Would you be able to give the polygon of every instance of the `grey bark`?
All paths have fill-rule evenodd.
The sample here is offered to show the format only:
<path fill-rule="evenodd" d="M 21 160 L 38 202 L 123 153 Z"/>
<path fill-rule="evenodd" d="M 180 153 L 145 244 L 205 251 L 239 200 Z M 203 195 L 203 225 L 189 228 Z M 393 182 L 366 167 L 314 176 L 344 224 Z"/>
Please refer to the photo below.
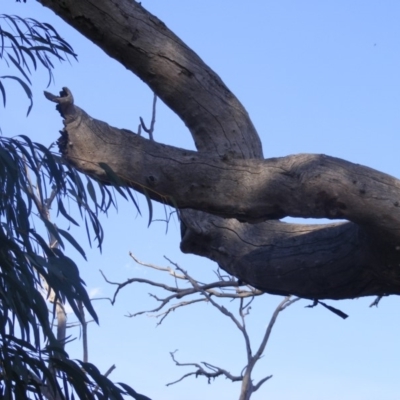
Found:
<path fill-rule="evenodd" d="M 60 97 L 47 96 L 58 104 L 66 125 L 60 141 L 60 149 L 65 159 L 82 172 L 106 182 L 107 178 L 98 162 L 107 163 L 127 185 L 139 191 L 148 193 L 154 200 L 180 207 L 183 224 L 181 250 L 201 255 L 216 261 L 222 268 L 252 285 L 269 293 L 293 294 L 303 297 L 340 299 L 371 295 L 400 294 L 400 181 L 383 173 L 339 159 L 322 155 L 303 154 L 281 158 L 263 159 L 260 140 L 244 108 L 213 71 L 160 21 L 131 0 L 37 0 L 51 9 L 147 83 L 163 101 L 181 117 L 195 140 L 197 152 L 172 147 L 147 140 L 129 131 L 117 129 L 90 117 L 73 103 L 72 95 L 65 90 Z M 298 225 L 278 222 L 284 216 L 344 219 L 350 222 L 321 225 Z"/>

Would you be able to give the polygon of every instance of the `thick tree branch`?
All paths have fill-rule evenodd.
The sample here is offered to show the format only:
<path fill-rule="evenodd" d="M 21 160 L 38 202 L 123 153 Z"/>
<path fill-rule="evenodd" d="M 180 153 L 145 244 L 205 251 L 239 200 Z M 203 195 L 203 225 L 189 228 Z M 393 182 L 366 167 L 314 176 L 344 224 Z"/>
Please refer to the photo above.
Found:
<path fill-rule="evenodd" d="M 397 252 L 392 253 L 379 251 L 369 237 L 357 225 L 350 223 L 339 223 L 335 225 L 302 225 L 271 221 L 256 225 L 215 217 L 202 221 L 195 211 L 186 214 L 184 222 L 190 224 L 190 228 L 184 234 L 181 246 L 183 251 L 205 256 L 217 262 L 220 267 L 253 286 L 271 293 L 284 294 L 292 293 L 300 297 L 321 299 L 326 298 L 338 299 L 364 296 L 382 293 L 400 294 L 399 271 L 396 262 Z"/>
<path fill-rule="evenodd" d="M 196 143 L 197 153 L 158 144 L 91 118 L 82 110 L 74 106 L 72 97 L 66 92 L 59 98 L 48 96 L 56 102 L 65 120 L 65 128 L 59 142 L 64 158 L 81 171 L 107 182 L 107 175 L 98 163 L 108 164 L 125 184 L 147 194 L 155 200 L 178 207 L 183 221 L 181 250 L 202 255 L 217 261 L 222 268 L 255 287 L 272 293 L 293 294 L 304 297 L 341 299 L 369 295 L 400 294 L 400 182 L 394 178 L 365 167 L 327 156 L 306 154 L 263 160 L 260 142 L 246 111 L 213 71 L 160 21 L 132 0 L 37 0 L 47 6 L 146 82 L 152 89 L 187 125 Z M 276 221 L 258 222 L 280 218 L 284 216 L 345 219 L 352 223 L 320 226 L 284 224 Z"/>
<path fill-rule="evenodd" d="M 221 155 L 228 152 L 238 157 L 262 157 L 261 142 L 245 109 L 222 81 L 219 76 L 206 65 L 197 54 L 185 44 L 156 17 L 144 9 L 141 4 L 131 0 L 65 0 L 61 2 L 57 0 L 36 0 L 41 4 L 51 9 L 68 23 L 100 47 L 108 54 L 142 79 L 184 122 L 192 134 L 198 150 Z"/>
<path fill-rule="evenodd" d="M 157 143 L 126 131 L 112 127 L 101 121 L 92 118 L 78 107 L 74 106 L 71 92 L 65 88 L 60 98 L 46 92 L 46 97 L 57 103 L 64 120 L 65 128 L 62 133 L 63 137 L 59 142 L 63 156 L 78 169 L 106 182 L 108 177 L 98 163 L 107 163 L 126 185 L 140 191 L 147 190 L 150 196 L 155 200 L 178 206 L 180 209 L 191 208 L 244 221 L 253 222 L 290 216 L 294 217 L 315 218 L 347 219 L 386 235 L 400 245 L 400 204 L 397 200 L 400 196 L 400 181 L 388 175 L 369 168 L 324 155 L 305 154 L 261 160 L 253 159 L 246 160 L 214 157 Z"/>
<path fill-rule="evenodd" d="M 48 98 L 57 103 L 65 124 L 59 144 L 65 159 L 83 172 L 104 181 L 109 179 L 99 163 L 107 163 L 126 185 L 145 193 L 155 200 L 179 207 L 196 209 L 235 219 L 229 220 L 208 216 L 189 210 L 182 216 L 185 226 L 190 228 L 183 235 L 182 250 L 202 255 L 217 261 L 222 268 L 255 287 L 272 293 L 291 294 L 311 298 L 343 298 L 379 294 L 400 293 L 398 264 L 400 260 L 400 208 L 397 200 L 400 196 L 400 182 L 394 178 L 371 169 L 331 157 L 319 155 L 300 155 L 266 160 L 246 159 L 213 158 L 206 155 L 156 143 L 89 117 L 85 112 L 74 105 L 71 93 L 66 88 L 60 97 L 47 94 Z M 283 216 L 345 218 L 358 224 L 334 224 L 318 226 L 285 224 L 273 221 L 261 224 L 242 224 L 237 220 L 253 222 Z"/>

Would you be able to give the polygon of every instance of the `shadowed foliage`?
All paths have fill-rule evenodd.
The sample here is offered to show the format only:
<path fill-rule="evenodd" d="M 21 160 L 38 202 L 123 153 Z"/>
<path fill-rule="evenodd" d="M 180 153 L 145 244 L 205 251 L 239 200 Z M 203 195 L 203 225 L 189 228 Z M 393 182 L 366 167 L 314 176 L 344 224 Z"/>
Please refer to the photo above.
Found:
<path fill-rule="evenodd" d="M 15 138 L 0 137 L 0 397 L 6 399 L 44 398 L 49 399 L 93 399 L 97 398 L 122 399 L 123 394 L 137 393 L 126 384 L 115 385 L 92 364 L 71 360 L 64 348 L 65 342 L 58 340 L 53 331 L 53 323 L 57 302 L 68 303 L 79 321 L 82 315 L 79 308 L 82 304 L 97 323 L 98 319 L 76 265 L 64 252 L 65 244 L 69 243 L 85 258 L 84 250 L 69 232 L 59 228 L 49 220 L 49 209 L 54 203 L 57 215 L 66 219 L 68 224 L 79 225 L 70 210 L 79 215 L 85 226 L 89 243 L 95 242 L 101 250 L 103 238 L 103 232 L 98 216 L 116 205 L 113 191 L 104 185 L 89 178 L 82 179 L 78 172 L 63 163 L 60 157 L 41 144 L 32 142 L 26 135 Z M 69 55 L 77 58 L 71 47 L 60 37 L 52 26 L 29 19 L 25 20 L 15 16 L 0 15 L 0 59 L 16 71 L 18 75 L 5 75 L 0 77 L 0 90 L 4 106 L 6 101 L 5 79 L 12 79 L 19 83 L 30 100 L 29 112 L 33 104 L 29 74 L 41 64 L 48 72 L 51 83 L 53 65 L 50 57 L 63 60 Z M 126 198 L 123 189 L 117 189 Z M 48 305 L 53 306 L 49 312 Z"/>

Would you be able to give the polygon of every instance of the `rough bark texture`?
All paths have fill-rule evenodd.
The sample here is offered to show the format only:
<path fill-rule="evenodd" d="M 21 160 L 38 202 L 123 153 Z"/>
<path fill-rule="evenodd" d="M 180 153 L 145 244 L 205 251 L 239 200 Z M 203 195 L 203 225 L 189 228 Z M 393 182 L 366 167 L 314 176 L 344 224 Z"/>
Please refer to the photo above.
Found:
<path fill-rule="evenodd" d="M 341 299 L 370 295 L 400 294 L 400 181 L 383 173 L 328 156 L 304 154 L 264 160 L 259 138 L 244 108 L 213 71 L 160 21 L 131 0 L 37 0 L 55 11 L 61 17 L 146 82 L 164 102 L 182 118 L 193 136 L 198 152 L 193 152 L 149 141 L 129 131 L 119 130 L 92 118 L 74 105 L 71 93 L 66 89 L 60 97 L 47 96 L 58 104 L 66 125 L 60 141 L 60 148 L 65 159 L 81 171 L 102 180 L 108 180 L 98 163 L 107 163 L 127 185 L 139 191 L 146 191 L 154 200 L 176 205 L 181 209 L 182 225 L 182 250 L 214 259 L 222 268 L 256 287 L 271 293 L 294 294 L 304 297 Z M 276 220 L 285 216 L 345 219 L 351 222 L 315 226 L 288 224 Z"/>

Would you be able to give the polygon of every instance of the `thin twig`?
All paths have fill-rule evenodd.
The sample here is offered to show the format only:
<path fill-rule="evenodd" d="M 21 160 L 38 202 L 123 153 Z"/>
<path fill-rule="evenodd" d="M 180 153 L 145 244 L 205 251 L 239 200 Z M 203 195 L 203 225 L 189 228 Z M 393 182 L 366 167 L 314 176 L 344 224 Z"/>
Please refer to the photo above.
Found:
<path fill-rule="evenodd" d="M 272 375 L 266 376 L 254 385 L 251 376 L 254 368 L 264 352 L 279 313 L 300 299 L 297 298 L 292 300 L 288 296 L 282 300 L 275 310 L 269 322 L 259 346 L 253 355 L 250 338 L 246 325 L 246 318 L 250 313 L 252 303 L 256 297 L 262 295 L 261 291 L 243 283 L 235 278 L 220 271 L 216 272 L 218 280 L 211 283 L 204 283 L 195 279 L 177 264 L 165 257 L 173 267 L 162 267 L 140 261 L 133 254 L 129 253 L 132 259 L 138 264 L 167 274 L 173 278 L 176 286 L 172 286 L 147 279 L 137 278 L 132 278 L 120 283 L 109 281 L 102 272 L 105 281 L 117 287 L 113 299 L 108 299 L 114 304 L 119 291 L 126 286 L 133 283 L 144 283 L 167 291 L 170 295 L 161 298 L 153 294 L 149 295 L 161 304 L 151 310 L 138 312 L 127 315 L 130 317 L 137 316 L 145 313 L 149 316 L 159 318 L 158 326 L 173 311 L 182 307 L 201 302 L 209 302 L 219 311 L 230 319 L 241 332 L 245 343 L 247 363 L 239 376 L 234 376 L 224 369 L 206 362 L 196 363 L 181 363 L 176 360 L 174 352 L 170 353 L 172 359 L 177 366 L 188 366 L 195 367 L 195 371 L 185 374 L 175 381 L 168 383 L 167 386 L 175 384 L 190 376 L 205 376 L 209 381 L 223 375 L 232 381 L 242 381 L 240 400 L 249 400 L 251 395 L 256 391 L 267 381 L 272 378 Z M 217 302 L 217 298 L 228 298 L 232 300 L 239 299 L 238 318 L 227 308 Z M 182 301 L 184 297 L 200 294 L 200 298 Z M 190 286 L 179 287 L 179 282 Z M 176 303 L 171 305 L 173 300 L 180 300 Z"/>
<path fill-rule="evenodd" d="M 170 386 L 177 383 L 190 376 L 195 375 L 196 377 L 201 376 L 205 376 L 210 384 L 211 379 L 214 379 L 222 375 L 231 380 L 232 382 L 241 381 L 242 377 L 240 376 L 235 376 L 231 374 L 227 371 L 221 368 L 217 367 L 205 362 L 202 362 L 203 366 L 197 363 L 181 363 L 176 360 L 175 356 L 176 350 L 173 352 L 169 352 L 172 359 L 177 366 L 193 366 L 197 368 L 197 370 L 193 372 L 188 373 L 184 375 L 179 379 L 169 383 L 165 386 Z M 209 369 L 212 371 L 207 371 L 204 367 Z"/>
<path fill-rule="evenodd" d="M 83 303 L 82 301 L 78 301 L 78 306 L 81 318 L 82 334 L 83 355 L 83 361 L 87 363 L 89 359 L 88 354 L 88 339 L 87 330 L 88 322 L 86 321 Z"/>
<path fill-rule="evenodd" d="M 149 135 L 149 139 L 154 142 L 154 138 L 153 134 L 155 126 L 156 118 L 156 105 L 157 97 L 155 93 L 154 94 L 153 99 L 152 112 L 152 116 L 150 126 L 150 128 L 147 128 L 141 116 L 140 119 L 140 123 L 139 128 L 142 128 Z M 140 134 L 142 129 L 138 129 L 138 134 Z"/>
<path fill-rule="evenodd" d="M 114 363 L 106 372 L 104 375 L 106 377 L 108 377 L 116 367 Z M 92 394 L 94 395 L 98 392 L 100 387 L 99 388 L 99 384 L 98 386 L 97 384 L 93 390 Z"/>

